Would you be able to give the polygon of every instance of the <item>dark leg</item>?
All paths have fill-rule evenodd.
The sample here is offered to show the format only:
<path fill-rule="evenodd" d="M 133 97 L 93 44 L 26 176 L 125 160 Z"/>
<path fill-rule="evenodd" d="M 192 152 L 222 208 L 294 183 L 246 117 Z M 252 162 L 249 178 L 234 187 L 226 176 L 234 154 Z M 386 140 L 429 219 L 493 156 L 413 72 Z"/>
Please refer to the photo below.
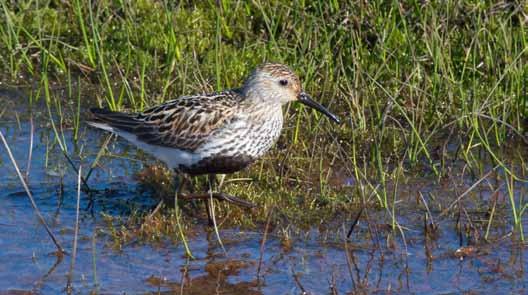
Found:
<path fill-rule="evenodd" d="M 181 193 L 183 190 L 183 189 L 188 182 L 188 179 L 186 175 L 182 175 L 181 177 L 180 175 L 180 183 L 179 181 L 178 187 L 176 193 L 177 196 L 181 195 Z"/>
<path fill-rule="evenodd" d="M 185 174 L 182 174 L 180 177 L 181 181 L 179 183 L 177 191 L 178 194 L 182 194 L 181 193 L 185 187 L 186 186 L 188 186 L 189 189 L 192 189 L 192 186 L 189 186 L 190 181 L 189 177 Z"/>
<path fill-rule="evenodd" d="M 192 185 L 189 190 L 191 193 L 187 194 L 182 192 L 182 188 L 187 182 L 188 178 L 184 175 L 181 184 L 178 189 L 178 198 L 182 200 L 188 200 L 192 201 L 197 200 L 202 200 L 206 201 L 206 211 L 209 225 L 212 226 L 214 225 L 214 215 L 212 211 L 213 206 L 212 199 L 216 199 L 220 201 L 225 201 L 244 208 L 254 208 L 257 206 L 252 203 L 234 196 L 220 192 L 213 192 L 213 188 L 216 182 L 216 176 L 212 174 L 208 176 L 208 185 L 205 193 L 196 193 L 192 192 Z M 223 183 L 223 177 L 222 177 L 218 186 L 221 187 Z"/>
<path fill-rule="evenodd" d="M 226 175 L 222 174 L 219 183 L 217 183 L 217 179 L 215 174 L 209 174 L 208 177 L 208 186 L 205 191 L 213 190 L 213 187 L 216 183 L 218 192 L 206 193 L 200 193 L 180 194 L 181 198 L 187 200 L 206 200 L 211 199 L 211 197 L 220 201 L 225 201 L 241 207 L 248 208 L 253 208 L 257 206 L 252 203 L 234 196 L 220 192 L 222 186 L 224 181 L 225 176 Z"/>
<path fill-rule="evenodd" d="M 205 205 L 206 206 L 206 210 L 208 221 L 208 225 L 210 226 L 214 226 L 214 223 L 212 215 L 212 202 L 210 198 L 208 198 Z"/>

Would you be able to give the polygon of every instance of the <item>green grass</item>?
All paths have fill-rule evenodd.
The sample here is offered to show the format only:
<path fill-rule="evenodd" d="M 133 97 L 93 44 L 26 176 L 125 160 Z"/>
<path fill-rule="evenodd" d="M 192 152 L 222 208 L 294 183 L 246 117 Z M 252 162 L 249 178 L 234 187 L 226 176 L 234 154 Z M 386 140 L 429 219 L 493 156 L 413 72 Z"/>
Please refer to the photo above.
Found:
<path fill-rule="evenodd" d="M 238 218 L 234 223 L 249 224 L 263 222 L 270 206 L 277 205 L 282 216 L 309 224 L 340 211 L 347 212 L 367 201 L 395 213 L 397 194 L 392 189 L 415 175 L 426 175 L 438 181 L 450 175 L 452 161 L 460 161 L 477 176 L 487 173 L 486 163 L 491 163 L 506 179 L 515 227 L 522 236 L 521 218 L 527 202 L 513 196 L 514 187 L 525 185 L 526 163 L 510 152 L 518 145 L 525 150 L 528 110 L 528 6 L 507 2 L 462 0 L 423 4 L 419 0 L 400 4 L 396 1 L 300 1 L 290 4 L 283 1 L 213 1 L 181 2 L 145 0 L 135 1 L 0 1 L 0 72 L 6 84 L 22 85 L 38 81 L 51 112 L 60 116 L 64 100 L 74 107 L 73 125 L 78 131 L 80 109 L 94 105 L 137 111 L 180 95 L 236 87 L 255 66 L 265 61 L 287 63 L 300 75 L 307 92 L 342 117 L 344 123 L 338 126 L 299 105 L 291 105 L 285 130 L 276 148 L 266 158 L 235 177 L 251 177 L 254 181 L 227 185 L 227 191 L 241 194 L 264 207 L 253 219 Z M 63 98 L 49 92 L 50 81 L 68 87 L 71 94 Z M 71 81 L 81 81 L 97 91 L 75 90 Z M 356 186 L 346 188 L 339 179 L 344 175 L 355 178 Z M 53 126 L 62 147 L 63 135 L 60 125 Z M 446 150 L 450 143 L 458 146 L 455 152 Z M 398 220 L 391 214 L 393 228 Z M 89 94 L 95 95 L 94 100 L 85 99 Z"/>

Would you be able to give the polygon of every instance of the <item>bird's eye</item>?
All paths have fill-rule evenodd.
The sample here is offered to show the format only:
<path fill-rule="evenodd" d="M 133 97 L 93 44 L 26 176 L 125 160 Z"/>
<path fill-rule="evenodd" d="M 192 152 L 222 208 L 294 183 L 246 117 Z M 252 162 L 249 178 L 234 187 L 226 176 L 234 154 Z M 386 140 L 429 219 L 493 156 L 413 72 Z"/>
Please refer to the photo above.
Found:
<path fill-rule="evenodd" d="M 283 86 L 287 86 L 288 84 L 288 80 L 284 79 L 283 79 L 279 81 L 280 85 Z"/>

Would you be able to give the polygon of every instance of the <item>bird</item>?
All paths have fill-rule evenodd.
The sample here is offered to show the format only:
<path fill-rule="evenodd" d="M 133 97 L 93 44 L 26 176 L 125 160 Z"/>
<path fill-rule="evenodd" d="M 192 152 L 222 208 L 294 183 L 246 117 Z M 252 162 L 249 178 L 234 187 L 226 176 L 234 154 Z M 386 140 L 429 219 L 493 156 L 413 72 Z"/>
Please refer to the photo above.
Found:
<path fill-rule="evenodd" d="M 241 87 L 208 94 L 184 95 L 149 108 L 141 112 L 129 113 L 109 110 L 104 108 L 91 108 L 92 119 L 87 123 L 93 127 L 117 134 L 164 163 L 177 174 L 189 176 L 207 175 L 211 178 L 218 174 L 230 174 L 244 169 L 268 152 L 280 136 L 283 125 L 283 106 L 291 102 L 299 102 L 320 112 L 336 123 L 340 123 L 339 118 L 313 99 L 302 89 L 299 77 L 286 65 L 275 63 L 265 63 L 256 67 L 245 80 Z M 243 205 L 251 206 L 240 199 L 217 192 L 214 197 Z M 199 198 L 206 199 L 202 194 Z M 208 216 L 211 224 L 210 212 Z"/>

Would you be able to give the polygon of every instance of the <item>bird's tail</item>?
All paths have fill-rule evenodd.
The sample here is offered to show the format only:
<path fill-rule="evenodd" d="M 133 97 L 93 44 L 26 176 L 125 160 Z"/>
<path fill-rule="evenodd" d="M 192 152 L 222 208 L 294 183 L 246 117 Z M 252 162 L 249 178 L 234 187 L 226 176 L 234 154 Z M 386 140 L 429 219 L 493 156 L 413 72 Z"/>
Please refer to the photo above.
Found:
<path fill-rule="evenodd" d="M 137 119 L 134 114 L 129 114 L 121 112 L 112 111 L 107 109 L 97 108 L 91 108 L 90 111 L 92 115 L 92 119 L 87 122 L 90 126 L 112 132 L 117 133 L 120 131 L 124 131 L 131 132 L 140 123 Z"/>

